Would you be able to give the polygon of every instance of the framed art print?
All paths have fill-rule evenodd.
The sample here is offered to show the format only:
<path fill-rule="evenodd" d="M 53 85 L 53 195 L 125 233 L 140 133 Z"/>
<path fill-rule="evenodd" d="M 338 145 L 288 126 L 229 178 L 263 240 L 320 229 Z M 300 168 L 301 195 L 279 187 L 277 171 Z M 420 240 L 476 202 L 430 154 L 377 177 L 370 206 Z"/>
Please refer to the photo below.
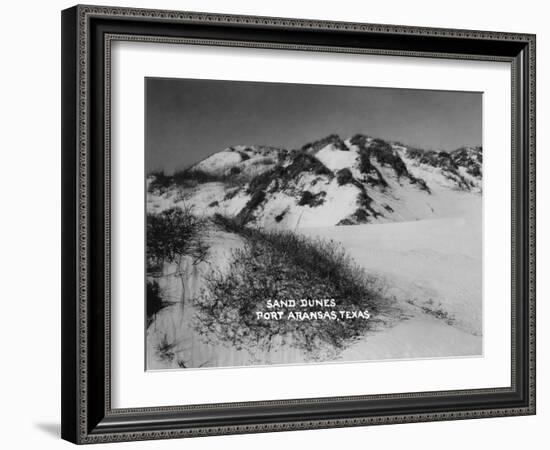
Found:
<path fill-rule="evenodd" d="M 534 35 L 87 6 L 77 6 L 63 11 L 63 162 L 62 437 L 75 443 L 84 443 L 535 414 L 535 231 L 534 227 L 535 111 L 535 39 Z"/>

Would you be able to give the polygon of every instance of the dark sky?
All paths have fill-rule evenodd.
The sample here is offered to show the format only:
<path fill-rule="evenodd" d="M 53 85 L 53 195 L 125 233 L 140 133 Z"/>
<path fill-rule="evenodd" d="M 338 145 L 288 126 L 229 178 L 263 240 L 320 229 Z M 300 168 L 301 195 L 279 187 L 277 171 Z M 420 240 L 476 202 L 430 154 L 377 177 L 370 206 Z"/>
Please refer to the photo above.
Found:
<path fill-rule="evenodd" d="M 146 159 L 147 171 L 162 169 L 169 173 L 197 162 L 211 154 L 233 145 L 265 145 L 292 149 L 334 133 L 346 138 L 358 133 L 362 133 L 427 149 L 453 150 L 463 145 L 482 145 L 482 93 L 464 92 L 277 83 L 155 78 L 146 78 Z"/>

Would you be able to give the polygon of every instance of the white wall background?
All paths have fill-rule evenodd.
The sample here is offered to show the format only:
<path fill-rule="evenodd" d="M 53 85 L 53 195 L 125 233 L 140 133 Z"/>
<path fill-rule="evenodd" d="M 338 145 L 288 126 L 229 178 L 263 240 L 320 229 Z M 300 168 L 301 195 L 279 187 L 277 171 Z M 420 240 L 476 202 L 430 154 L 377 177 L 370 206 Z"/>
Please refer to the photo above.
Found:
<path fill-rule="evenodd" d="M 47 2 L 32 1 L 4 4 L 2 9 L 0 91 L 1 124 L 0 179 L 1 206 L 0 231 L 0 273 L 2 277 L 0 336 L 0 443 L 3 448 L 67 448 L 71 445 L 59 439 L 60 369 L 60 29 L 60 10 L 73 5 L 71 1 L 56 0 Z M 543 175 L 550 163 L 547 148 L 550 142 L 546 125 L 550 119 L 550 89 L 546 80 L 550 79 L 550 34 L 544 2 L 534 0 L 514 1 L 490 1 L 462 0 L 458 2 L 390 0 L 375 2 L 355 2 L 351 0 L 332 2 L 285 0 L 258 2 L 251 0 L 159 0 L 111 0 L 105 4 L 216 12 L 462 28 L 536 33 L 538 38 L 538 198 L 538 272 L 539 276 L 538 303 L 539 325 L 550 312 L 547 300 L 550 287 L 545 276 L 549 269 L 550 241 L 543 228 L 550 226 L 548 202 L 544 203 L 545 193 L 550 187 L 550 178 Z M 398 448 L 402 446 L 411 449 L 517 448 L 525 445 L 540 449 L 547 438 L 544 426 L 550 422 L 550 394 L 547 384 L 550 355 L 544 343 L 550 341 L 550 330 L 541 325 L 538 332 L 538 416 L 450 422 L 203 438 L 199 439 L 118 444 L 118 448 L 175 448 L 185 445 L 188 449 L 231 448 L 322 448 L 345 447 Z"/>

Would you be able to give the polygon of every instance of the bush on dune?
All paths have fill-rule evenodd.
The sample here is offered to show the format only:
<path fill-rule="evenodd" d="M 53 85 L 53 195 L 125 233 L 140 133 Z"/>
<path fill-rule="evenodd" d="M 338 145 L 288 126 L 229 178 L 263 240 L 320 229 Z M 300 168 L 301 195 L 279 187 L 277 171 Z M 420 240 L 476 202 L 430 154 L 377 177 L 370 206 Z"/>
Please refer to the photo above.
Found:
<path fill-rule="evenodd" d="M 213 173 L 198 169 L 186 169 L 174 173 L 173 178 L 173 182 L 176 186 L 185 187 L 193 187 L 202 184 L 212 182 L 224 182 L 231 178 L 234 178 L 235 174 L 227 175 L 229 174 L 221 174 Z"/>
<path fill-rule="evenodd" d="M 308 238 L 288 231 L 269 231 L 244 227 L 234 220 L 218 216 L 215 220 L 226 229 L 245 237 L 245 247 L 232 252 L 231 272 L 227 273 L 214 272 L 206 277 L 206 288 L 202 296 L 196 301 L 197 315 L 197 330 L 202 333 L 233 344 L 238 348 L 269 349 L 275 337 L 289 340 L 289 344 L 306 352 L 311 359 L 319 359 L 328 352 L 333 356 L 342 350 L 354 339 L 364 335 L 365 331 L 371 329 L 376 319 L 362 320 L 262 320 L 256 318 L 256 311 L 266 311 L 266 300 L 311 299 L 335 299 L 336 308 L 319 308 L 324 311 L 367 311 L 378 318 L 385 310 L 387 303 L 378 281 L 367 275 L 346 253 L 341 246 L 332 241 Z M 311 311 L 317 308 L 307 308 L 302 311 Z"/>
<path fill-rule="evenodd" d="M 148 191 L 152 193 L 157 192 L 162 193 L 166 190 L 172 185 L 173 181 L 172 176 L 167 175 L 162 171 L 157 171 L 149 174 L 150 181 L 148 187 Z"/>
<path fill-rule="evenodd" d="M 157 280 L 163 277 L 164 263 L 175 264 L 180 264 L 183 257 L 190 257 L 195 264 L 206 260 L 210 248 L 203 237 L 207 221 L 192 215 L 192 207 L 174 207 L 157 214 L 147 213 L 147 239 L 146 243 L 147 265 L 147 289 L 146 293 L 147 327 L 151 324 L 155 316 L 160 310 L 174 302 L 167 301 Z"/>
<path fill-rule="evenodd" d="M 199 262 L 205 259 L 208 251 L 208 247 L 203 238 L 203 233 L 207 224 L 205 220 L 194 216 L 190 207 L 174 207 L 157 214 L 147 213 L 147 268 L 149 273 L 160 269 L 164 262 L 175 263 L 183 256 L 191 256 L 195 262 Z"/>
<path fill-rule="evenodd" d="M 215 173 L 197 169 L 190 168 L 178 171 L 171 175 L 166 175 L 163 171 L 149 173 L 150 180 L 148 187 L 148 192 L 153 193 L 164 193 L 168 188 L 177 187 L 187 189 L 193 188 L 201 184 L 216 182 L 220 182 L 230 186 L 242 186 L 248 181 L 243 178 L 240 167 L 235 166 L 223 173 Z"/>

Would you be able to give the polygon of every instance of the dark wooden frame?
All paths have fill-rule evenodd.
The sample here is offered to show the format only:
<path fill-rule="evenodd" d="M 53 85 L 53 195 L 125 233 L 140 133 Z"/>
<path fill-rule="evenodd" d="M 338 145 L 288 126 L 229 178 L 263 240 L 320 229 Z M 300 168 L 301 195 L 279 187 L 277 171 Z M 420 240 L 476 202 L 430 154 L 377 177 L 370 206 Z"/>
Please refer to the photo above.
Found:
<path fill-rule="evenodd" d="M 535 35 L 526 34 L 442 29 L 289 19 L 89 6 L 76 6 L 62 12 L 62 410 L 62 437 L 76 443 L 86 443 L 256 432 L 535 414 Z M 512 64 L 512 212 L 512 385 L 503 388 L 307 399 L 156 408 L 112 409 L 110 398 L 110 152 L 110 43 L 114 40 L 130 40 L 234 46 L 464 59 L 507 61 Z"/>

